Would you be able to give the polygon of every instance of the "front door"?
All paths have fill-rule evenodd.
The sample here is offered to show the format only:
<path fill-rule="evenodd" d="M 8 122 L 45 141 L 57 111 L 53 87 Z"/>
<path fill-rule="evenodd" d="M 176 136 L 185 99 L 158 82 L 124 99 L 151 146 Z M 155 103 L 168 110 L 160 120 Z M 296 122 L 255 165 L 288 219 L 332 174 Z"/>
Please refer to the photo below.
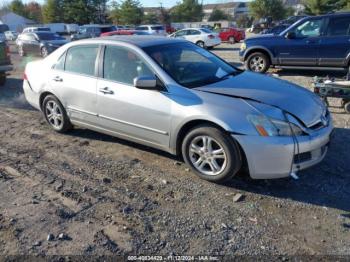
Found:
<path fill-rule="evenodd" d="M 58 61 L 51 72 L 49 78 L 50 84 L 54 89 L 59 99 L 63 102 L 69 116 L 72 121 L 84 123 L 85 124 L 94 125 L 98 122 L 97 115 L 97 96 L 96 92 L 97 78 L 96 76 L 97 72 L 97 57 L 99 46 L 97 45 L 88 45 L 84 46 L 78 46 L 69 48 L 65 54 Z"/>
<path fill-rule="evenodd" d="M 101 126 L 105 129 L 109 130 L 126 137 L 153 144 L 159 146 L 168 147 L 169 143 L 170 131 L 171 101 L 165 93 L 158 91 L 137 89 L 133 84 L 134 78 L 141 76 L 147 76 L 154 75 L 153 71 L 143 58 L 133 50 L 124 47 L 111 45 L 105 47 L 103 66 L 103 79 L 98 80 L 97 86 L 98 92 L 98 112 Z"/>
<path fill-rule="evenodd" d="M 319 49 L 324 19 L 320 18 L 310 19 L 290 30 L 290 33 L 293 32 L 295 37 L 291 38 L 281 38 L 276 51 L 281 65 L 288 65 L 295 66 L 293 65 L 306 66 L 316 66 L 318 61 Z"/>

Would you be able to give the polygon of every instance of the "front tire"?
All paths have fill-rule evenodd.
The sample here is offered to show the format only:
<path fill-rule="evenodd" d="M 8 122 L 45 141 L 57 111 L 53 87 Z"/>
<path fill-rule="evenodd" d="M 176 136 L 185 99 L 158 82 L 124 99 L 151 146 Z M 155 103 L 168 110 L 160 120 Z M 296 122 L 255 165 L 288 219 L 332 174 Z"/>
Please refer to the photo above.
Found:
<path fill-rule="evenodd" d="M 270 61 L 268 57 L 263 53 L 259 52 L 256 52 L 249 55 L 245 62 L 245 66 L 248 70 L 259 73 L 264 73 L 269 69 L 270 65 Z"/>
<path fill-rule="evenodd" d="M 242 165 L 242 160 L 239 148 L 235 141 L 226 133 L 210 125 L 202 125 L 192 129 L 185 137 L 182 144 L 182 154 L 185 161 L 191 168 L 194 173 L 203 179 L 214 182 L 221 182 L 232 178 L 240 169 Z"/>
<path fill-rule="evenodd" d="M 60 102 L 56 97 L 52 95 L 49 95 L 45 97 L 45 98 L 42 105 L 42 110 L 45 118 L 48 123 L 56 132 L 63 133 L 71 129 L 72 125 L 63 106 Z"/>
<path fill-rule="evenodd" d="M 41 55 L 43 58 L 47 57 L 49 53 L 46 47 L 42 47 L 41 50 Z"/>
<path fill-rule="evenodd" d="M 20 57 L 24 57 L 26 55 L 23 49 L 23 46 L 19 45 L 18 48 L 18 52 Z"/>

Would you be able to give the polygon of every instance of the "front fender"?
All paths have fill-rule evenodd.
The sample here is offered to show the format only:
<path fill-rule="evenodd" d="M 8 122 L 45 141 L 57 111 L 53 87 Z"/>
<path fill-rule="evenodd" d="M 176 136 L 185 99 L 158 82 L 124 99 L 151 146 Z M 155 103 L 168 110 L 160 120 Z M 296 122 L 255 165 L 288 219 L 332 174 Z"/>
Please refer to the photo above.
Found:
<path fill-rule="evenodd" d="M 273 53 L 272 51 L 267 48 L 263 46 L 255 46 L 247 48 L 244 54 L 244 62 L 247 59 L 248 55 L 249 54 L 256 51 L 262 50 L 266 52 L 269 56 L 269 57 L 273 64 L 275 60 L 276 62 L 276 57 Z"/>

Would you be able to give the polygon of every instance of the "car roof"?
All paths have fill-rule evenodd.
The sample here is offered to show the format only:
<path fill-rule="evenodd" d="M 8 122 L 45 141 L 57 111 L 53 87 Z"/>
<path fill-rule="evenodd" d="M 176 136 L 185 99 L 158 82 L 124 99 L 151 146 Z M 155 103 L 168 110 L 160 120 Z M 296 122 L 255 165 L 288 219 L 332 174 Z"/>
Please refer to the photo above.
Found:
<path fill-rule="evenodd" d="M 151 46 L 166 44 L 188 42 L 185 40 L 177 39 L 164 37 L 152 36 L 132 35 L 134 36 L 126 35 L 116 35 L 114 36 L 109 36 L 101 38 L 95 38 L 83 40 L 78 41 L 81 42 L 92 42 L 101 41 L 102 43 L 107 41 L 110 42 L 121 42 L 130 44 L 141 48 Z"/>
<path fill-rule="evenodd" d="M 350 16 L 350 12 L 348 11 L 340 11 L 338 12 L 331 13 L 315 16 L 307 16 L 302 19 L 305 20 L 306 20 L 310 18 L 326 17 L 344 16 Z"/>

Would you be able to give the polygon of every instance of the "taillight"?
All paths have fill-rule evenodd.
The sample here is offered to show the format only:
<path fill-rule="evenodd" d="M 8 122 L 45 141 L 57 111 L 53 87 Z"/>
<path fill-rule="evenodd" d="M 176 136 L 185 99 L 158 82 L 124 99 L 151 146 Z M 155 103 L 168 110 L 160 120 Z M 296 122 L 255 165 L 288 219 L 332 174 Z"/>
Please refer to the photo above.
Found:
<path fill-rule="evenodd" d="M 213 35 L 208 35 L 209 40 L 210 39 L 214 39 L 216 37 Z"/>
<path fill-rule="evenodd" d="M 24 72 L 23 76 L 23 80 L 28 80 L 26 73 Z"/>

